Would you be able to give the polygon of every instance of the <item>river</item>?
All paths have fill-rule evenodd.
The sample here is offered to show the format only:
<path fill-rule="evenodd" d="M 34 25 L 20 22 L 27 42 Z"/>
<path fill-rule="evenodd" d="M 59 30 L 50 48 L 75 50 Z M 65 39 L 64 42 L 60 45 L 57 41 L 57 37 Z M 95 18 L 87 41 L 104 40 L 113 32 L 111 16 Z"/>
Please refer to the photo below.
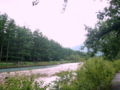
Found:
<path fill-rule="evenodd" d="M 26 67 L 22 67 L 14 68 L 10 68 L 0 69 L 0 72 L 9 72 L 18 71 L 27 70 L 38 69 L 49 68 L 58 66 L 60 65 L 49 65 L 47 66 L 38 66 Z"/>
<path fill-rule="evenodd" d="M 59 77 L 55 76 L 54 75 L 59 72 L 64 71 L 72 70 L 73 71 L 77 69 L 79 67 L 77 66 L 83 65 L 83 62 L 79 62 L 81 63 L 69 63 L 57 65 L 47 66 L 40 66 L 30 67 L 16 68 L 2 69 L 0 69 L 1 71 L 0 76 L 0 80 L 1 80 L 6 77 L 7 73 L 5 73 L 9 71 L 11 73 L 8 75 L 15 75 L 15 71 L 16 72 L 20 74 L 27 74 L 27 75 L 32 73 L 33 74 L 37 74 L 46 75 L 41 77 L 40 77 L 35 80 L 39 82 L 42 81 L 44 81 L 44 85 L 50 83 L 52 81 L 57 80 L 55 79 Z M 32 70 L 29 70 L 30 69 Z"/>

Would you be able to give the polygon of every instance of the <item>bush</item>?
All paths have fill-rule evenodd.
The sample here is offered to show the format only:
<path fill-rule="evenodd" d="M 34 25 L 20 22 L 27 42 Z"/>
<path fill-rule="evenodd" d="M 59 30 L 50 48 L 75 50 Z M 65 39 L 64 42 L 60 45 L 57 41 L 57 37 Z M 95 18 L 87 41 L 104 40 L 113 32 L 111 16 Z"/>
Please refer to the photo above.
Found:
<path fill-rule="evenodd" d="M 115 60 L 113 64 L 116 72 L 120 71 L 120 60 L 116 60 L 116 62 Z"/>
<path fill-rule="evenodd" d="M 63 71 L 56 74 L 58 76 L 61 77 L 57 79 L 56 81 L 53 81 L 55 84 L 52 89 L 49 90 L 76 90 L 76 89 L 74 89 L 73 85 L 70 85 L 70 83 L 72 82 L 74 76 L 74 74 L 73 74 L 74 72 L 69 70 L 69 71 Z M 71 87 L 72 86 L 72 87 Z M 72 88 L 73 87 L 73 88 Z"/>
<path fill-rule="evenodd" d="M 111 84 L 111 82 L 115 74 L 115 70 L 113 66 L 112 62 L 104 60 L 101 58 L 93 58 L 91 59 L 86 62 L 85 63 L 82 68 L 77 70 L 77 79 L 81 80 L 80 81 L 80 88 L 88 90 L 109 90 L 110 87 L 109 87 Z"/>
<path fill-rule="evenodd" d="M 35 77 L 34 75 L 29 76 L 23 75 L 19 76 L 21 75 L 16 74 L 15 76 L 11 77 L 5 77 L 4 81 L 6 81 L 4 83 L 0 82 L 0 90 L 46 90 L 48 86 L 46 86 L 42 87 L 43 83 L 44 82 L 37 83 L 39 82 L 34 81 Z"/>
<path fill-rule="evenodd" d="M 65 79 L 61 81 L 62 78 L 61 78 L 56 82 L 57 84 L 56 83 L 57 90 L 110 90 L 111 82 L 114 77 L 115 73 L 115 70 L 112 62 L 104 60 L 101 58 L 94 58 L 90 59 L 84 63 L 84 65 L 76 71 L 76 75 L 71 76 L 69 79 L 70 79 L 69 82 L 70 83 L 65 83 L 61 85 L 60 81 L 61 82 L 63 82 L 67 80 L 68 78 Z M 71 80 L 72 77 L 73 77 L 75 78 Z M 68 74 L 70 74 L 69 72 Z"/>

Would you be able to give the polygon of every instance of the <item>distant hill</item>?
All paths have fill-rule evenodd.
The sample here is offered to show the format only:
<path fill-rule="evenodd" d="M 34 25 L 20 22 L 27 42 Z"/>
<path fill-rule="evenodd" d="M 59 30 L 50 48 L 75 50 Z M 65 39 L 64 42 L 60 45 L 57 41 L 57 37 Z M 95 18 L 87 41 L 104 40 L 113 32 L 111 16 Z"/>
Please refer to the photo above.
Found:
<path fill-rule="evenodd" d="M 78 51 L 87 52 L 88 51 L 86 47 L 85 46 L 84 50 L 81 50 L 81 47 L 85 45 L 83 44 L 79 45 L 78 45 L 71 48 L 73 50 Z"/>
<path fill-rule="evenodd" d="M 83 51 L 82 49 L 81 51 L 81 47 L 85 45 L 83 44 L 79 45 L 78 45 L 71 48 L 73 50 L 78 51 L 87 52 L 88 51 L 86 46 Z M 98 56 L 102 55 L 102 52 L 99 52 L 95 55 Z"/>

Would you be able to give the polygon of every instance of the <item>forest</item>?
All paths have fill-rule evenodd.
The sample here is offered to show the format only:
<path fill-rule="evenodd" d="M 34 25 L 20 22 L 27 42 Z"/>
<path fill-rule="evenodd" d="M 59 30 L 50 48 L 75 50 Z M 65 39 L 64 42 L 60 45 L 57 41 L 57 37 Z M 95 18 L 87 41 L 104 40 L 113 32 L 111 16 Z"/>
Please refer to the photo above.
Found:
<path fill-rule="evenodd" d="M 78 57 L 81 56 L 81 58 L 85 56 L 85 53 L 78 51 L 71 50 L 70 48 L 65 48 L 57 42 L 51 39 L 49 39 L 45 36 L 42 33 L 39 29 L 36 29 L 36 30 L 32 32 L 30 28 L 23 26 L 16 25 L 15 21 L 12 19 L 6 14 L 0 14 L 0 62 L 2 61 L 6 62 L 15 61 L 13 62 L 22 61 L 30 61 L 34 62 L 43 61 L 55 61 L 64 60 L 68 59 L 69 56 L 72 56 L 77 55 Z"/>

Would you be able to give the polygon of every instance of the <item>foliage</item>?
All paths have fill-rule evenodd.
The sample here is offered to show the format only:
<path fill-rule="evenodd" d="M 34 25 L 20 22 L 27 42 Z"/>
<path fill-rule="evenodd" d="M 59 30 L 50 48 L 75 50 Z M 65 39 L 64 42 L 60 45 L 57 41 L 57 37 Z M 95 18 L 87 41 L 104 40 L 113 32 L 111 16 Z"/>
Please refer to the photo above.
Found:
<path fill-rule="evenodd" d="M 63 78 L 62 79 L 63 75 L 62 76 L 59 80 L 56 81 L 57 85 L 56 83 L 56 88 L 53 90 L 57 90 L 55 89 L 60 90 L 110 90 L 111 82 L 115 74 L 115 69 L 113 65 L 113 62 L 108 61 L 104 60 L 101 58 L 91 58 L 90 60 L 86 61 L 82 67 L 78 68 L 78 71 L 77 69 L 76 73 L 73 74 L 73 73 L 71 74 L 71 73 L 71 72 L 66 75 L 66 73 L 62 73 L 66 76 L 72 75 L 69 77 L 66 77 L 67 78 Z M 61 84 L 61 82 L 63 82 L 67 81 L 69 82 L 65 82 L 67 83 Z M 68 78 L 69 78 L 69 81 L 68 81 Z"/>
<path fill-rule="evenodd" d="M 67 6 L 68 0 L 64 0 L 63 9 L 62 8 L 62 13 L 65 12 Z M 33 7 L 34 6 L 38 4 L 39 2 L 39 0 L 36 0 L 32 2 Z"/>
<path fill-rule="evenodd" d="M 69 61 L 80 61 L 81 59 L 82 58 L 78 55 L 71 55 L 65 58 L 65 59 Z"/>
<path fill-rule="evenodd" d="M 10 18 L 9 18 L 7 14 L 0 14 L 0 47 L 0 61 L 8 62 L 12 61 L 17 62 L 29 61 L 33 62 L 46 61 L 58 61 L 62 59 L 66 60 L 64 59 L 72 54 L 77 55 L 77 54 L 83 57 L 84 53 L 83 53 L 79 51 L 74 51 L 69 48 L 65 48 L 63 47 L 57 42 L 53 40 L 48 39 L 47 37 L 43 35 L 41 31 L 38 29 L 37 29 L 33 32 L 32 33 L 30 28 L 24 26 L 20 26 L 16 25 L 14 20 Z"/>
<path fill-rule="evenodd" d="M 52 87 L 53 88 L 49 90 L 70 90 L 68 89 L 73 90 L 75 90 L 70 87 L 70 82 L 72 81 L 74 74 L 73 73 L 75 72 L 71 71 L 67 70 L 69 71 L 63 71 L 59 73 L 56 73 L 56 75 L 60 77 L 60 79 L 59 77 L 56 81 L 52 81 L 56 84 Z"/>
<path fill-rule="evenodd" d="M 73 71 L 68 70 L 66 71 L 62 71 L 58 73 L 54 74 L 60 77 L 64 77 L 71 73 L 73 73 Z"/>
<path fill-rule="evenodd" d="M 15 76 L 11 77 L 5 77 L 5 82 L 3 83 L 4 82 L 0 82 L 1 83 L 0 86 L 0 90 L 46 90 L 47 89 L 49 85 L 45 86 L 41 86 L 43 85 L 43 82 L 37 83 L 39 82 L 34 81 L 35 77 L 34 75 L 29 76 L 23 75 L 19 76 L 17 73 Z"/>
<path fill-rule="evenodd" d="M 105 7 L 104 10 L 105 11 L 100 12 L 99 11 L 97 16 L 100 21 L 99 20 L 97 24 L 96 24 L 94 28 L 93 28 L 86 26 L 86 29 L 88 32 L 86 36 L 87 36 L 87 38 L 85 42 L 85 46 L 90 50 L 88 51 L 92 51 L 93 52 L 92 56 L 99 51 L 103 52 L 103 53 L 105 57 L 106 58 L 110 60 L 111 58 L 111 60 L 115 59 L 116 55 L 117 56 L 120 51 L 120 28 L 119 30 L 120 26 L 120 16 L 119 18 L 120 11 L 119 13 L 120 5 L 120 0 L 110 0 L 109 3 L 110 4 L 109 7 Z"/>
<path fill-rule="evenodd" d="M 13 77 L 10 77 L 6 76 L 5 79 L 5 83 L 1 82 L 0 83 L 0 90 L 33 90 L 46 90 L 46 88 L 50 88 L 50 90 L 110 90 L 111 83 L 115 75 L 115 72 L 118 72 L 120 69 L 120 65 L 119 67 L 120 61 L 120 60 L 117 60 L 113 62 L 107 61 L 109 60 L 104 60 L 100 57 L 95 57 L 90 59 L 85 62 L 84 63 L 82 67 L 81 66 L 75 71 L 63 71 L 59 73 L 54 74 L 60 77 L 55 81 L 54 80 L 55 85 L 54 83 L 53 87 L 49 87 L 49 85 L 42 87 L 40 87 L 44 84 L 42 82 L 38 83 L 34 81 L 34 79 L 43 76 L 40 74 L 28 76 L 23 75 L 19 76 L 17 74 Z"/>
<path fill-rule="evenodd" d="M 115 58 L 115 60 L 116 60 L 120 59 L 120 51 Z"/>
<path fill-rule="evenodd" d="M 116 71 L 116 72 L 120 71 L 120 60 L 115 60 L 113 64 Z"/>
<path fill-rule="evenodd" d="M 93 58 L 89 60 L 83 65 L 84 66 L 80 69 L 78 69 L 77 74 L 78 79 L 82 81 L 80 82 L 84 82 L 82 83 L 81 83 L 80 87 L 83 89 L 87 88 L 86 87 L 90 90 L 109 90 L 110 87 L 109 87 L 111 84 L 111 82 L 114 76 L 115 72 L 114 68 L 113 67 L 112 62 L 106 61 L 107 60 L 102 60 L 102 58 Z"/>

